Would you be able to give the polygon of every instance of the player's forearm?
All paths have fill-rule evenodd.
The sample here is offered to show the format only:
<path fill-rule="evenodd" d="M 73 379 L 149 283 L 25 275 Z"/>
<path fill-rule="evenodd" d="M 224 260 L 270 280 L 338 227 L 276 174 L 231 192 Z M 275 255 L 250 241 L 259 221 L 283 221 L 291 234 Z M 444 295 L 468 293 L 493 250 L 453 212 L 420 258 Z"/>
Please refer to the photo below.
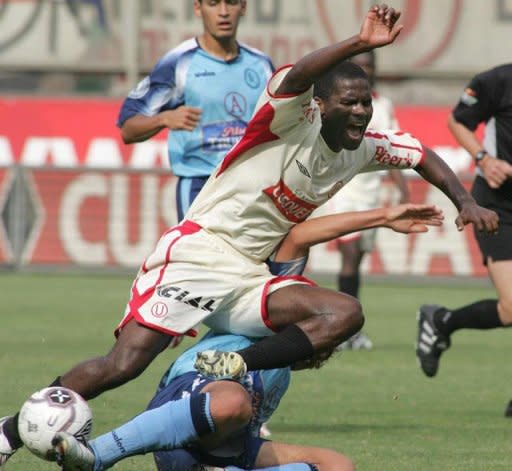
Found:
<path fill-rule="evenodd" d="M 472 157 L 475 157 L 476 153 L 482 149 L 482 145 L 479 140 L 476 136 L 474 132 L 462 124 L 456 121 L 452 114 L 448 122 L 448 127 L 455 138 L 460 145 L 471 154 Z"/>
<path fill-rule="evenodd" d="M 128 144 L 145 141 L 159 132 L 165 127 L 159 114 L 152 116 L 135 115 L 124 122 L 121 128 L 121 134 L 124 143 Z"/>
<path fill-rule="evenodd" d="M 474 203 L 473 199 L 463 186 L 459 179 L 443 160 L 434 152 L 430 148 L 425 148 L 426 155 L 424 160 L 421 165 L 415 169 L 424 179 L 438 188 L 449 198 L 459 211 L 465 203 Z"/>
<path fill-rule="evenodd" d="M 371 49 L 368 44 L 362 41 L 359 35 L 355 35 L 346 40 L 315 51 L 307 55 L 296 63 L 287 75 L 277 90 L 277 94 L 288 94 L 299 93 L 309 89 L 314 82 L 337 64 L 355 55 Z"/>
<path fill-rule="evenodd" d="M 289 236 L 291 243 L 297 247 L 304 247 L 308 248 L 314 245 L 331 240 L 349 233 L 362 230 L 386 225 L 387 221 L 387 214 L 385 208 L 372 209 L 372 210 L 341 213 L 311 219 L 296 226 L 291 230 Z"/>

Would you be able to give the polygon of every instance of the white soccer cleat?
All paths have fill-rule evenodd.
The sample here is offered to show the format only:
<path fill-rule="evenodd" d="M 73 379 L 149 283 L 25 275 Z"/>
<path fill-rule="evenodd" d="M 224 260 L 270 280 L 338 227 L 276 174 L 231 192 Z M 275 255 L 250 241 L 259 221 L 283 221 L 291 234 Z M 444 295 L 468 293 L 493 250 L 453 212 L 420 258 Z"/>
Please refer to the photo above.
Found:
<path fill-rule="evenodd" d="M 16 452 L 16 449 L 12 448 L 3 431 L 3 425 L 11 416 L 7 416 L 0 419 L 0 468 L 2 468 L 10 457 Z"/>
<path fill-rule="evenodd" d="M 69 433 L 64 432 L 60 432 L 55 435 L 52 441 L 55 451 L 58 463 L 61 467 L 63 471 L 93 471 L 96 459 L 94 454 L 88 446 Z"/>
<path fill-rule="evenodd" d="M 196 359 L 194 366 L 202 375 L 218 380 L 225 379 L 229 379 L 240 380 L 247 372 L 247 367 L 242 357 L 237 352 L 227 352 L 215 350 L 208 350 L 201 352 L 197 352 Z"/>

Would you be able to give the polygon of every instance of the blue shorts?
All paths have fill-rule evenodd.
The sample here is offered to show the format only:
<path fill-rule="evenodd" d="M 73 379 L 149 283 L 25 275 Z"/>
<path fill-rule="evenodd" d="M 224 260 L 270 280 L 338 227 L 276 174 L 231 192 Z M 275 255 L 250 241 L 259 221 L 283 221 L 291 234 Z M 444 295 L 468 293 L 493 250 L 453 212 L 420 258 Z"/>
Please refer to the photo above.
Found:
<path fill-rule="evenodd" d="M 199 463 L 217 467 L 236 466 L 243 469 L 254 469 L 254 465 L 261 446 L 266 440 L 253 436 L 248 429 L 242 431 L 227 442 L 222 448 L 206 451 L 196 444 L 191 445 L 183 449 L 155 452 L 154 456 L 158 471 L 172 471 L 177 470 L 186 471 Z M 181 399 L 186 396 L 197 396 L 207 384 L 213 381 L 194 372 L 189 372 L 175 379 L 167 386 L 160 386 L 155 395 L 149 404 L 147 409 L 154 409 L 169 401 Z"/>
<path fill-rule="evenodd" d="M 185 214 L 196 197 L 208 179 L 208 175 L 203 177 L 179 177 L 176 192 L 176 203 L 178 222 L 183 220 Z"/>

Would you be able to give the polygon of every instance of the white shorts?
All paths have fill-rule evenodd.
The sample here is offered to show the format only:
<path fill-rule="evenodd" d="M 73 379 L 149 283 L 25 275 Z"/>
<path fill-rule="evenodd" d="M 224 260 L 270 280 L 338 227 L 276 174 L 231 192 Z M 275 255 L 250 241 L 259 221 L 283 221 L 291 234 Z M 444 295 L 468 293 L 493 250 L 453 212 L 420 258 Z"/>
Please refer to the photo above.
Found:
<path fill-rule="evenodd" d="M 237 252 L 221 239 L 208 233 L 193 221 L 184 221 L 179 225 L 169 229 L 160 239 L 154 251 L 146 260 L 132 286 L 131 297 L 126 308 L 125 315 L 118 327 L 115 334 L 132 318 L 142 325 L 174 336 L 179 334 L 196 335 L 195 328 L 198 324 L 203 323 L 216 331 L 256 337 L 268 336 L 275 333 L 266 310 L 267 296 L 285 286 L 298 283 L 314 285 L 311 281 L 299 276 L 273 276 L 265 263 L 256 263 Z"/>

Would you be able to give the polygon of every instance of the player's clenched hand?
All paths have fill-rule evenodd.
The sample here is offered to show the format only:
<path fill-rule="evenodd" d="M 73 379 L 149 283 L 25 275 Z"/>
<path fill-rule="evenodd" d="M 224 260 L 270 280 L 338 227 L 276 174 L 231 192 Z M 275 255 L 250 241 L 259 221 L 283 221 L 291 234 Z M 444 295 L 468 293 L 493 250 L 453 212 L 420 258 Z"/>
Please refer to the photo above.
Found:
<path fill-rule="evenodd" d="M 161 117 L 166 128 L 173 130 L 182 130 L 193 131 L 199 122 L 201 115 L 201 109 L 187 106 L 181 106 L 175 109 L 162 112 Z"/>
<path fill-rule="evenodd" d="M 484 175 L 484 177 L 491 188 L 496 189 L 500 187 L 506 180 L 512 176 L 512 166 L 507 162 L 503 160 L 494 158 L 487 156 L 480 165 L 480 167 Z"/>
<path fill-rule="evenodd" d="M 397 232 L 406 233 L 411 233 L 428 232 L 428 226 L 438 226 L 442 225 L 444 218 L 443 211 L 434 205 L 418 204 L 413 204 L 409 203 L 387 208 L 386 213 L 386 226 Z"/>
<path fill-rule="evenodd" d="M 384 46 L 393 42 L 400 33 L 404 25 L 398 25 L 397 22 L 401 14 L 399 10 L 389 7 L 385 4 L 380 5 L 375 5 L 369 9 L 368 13 L 359 33 L 360 39 L 370 47 L 374 48 Z"/>
<path fill-rule="evenodd" d="M 457 228 L 459 231 L 463 230 L 464 226 L 468 224 L 473 224 L 478 231 L 484 231 L 489 233 L 493 233 L 497 232 L 498 228 L 499 217 L 494 211 L 478 206 L 473 200 L 464 204 L 461 208 L 458 216 L 455 221 Z"/>

